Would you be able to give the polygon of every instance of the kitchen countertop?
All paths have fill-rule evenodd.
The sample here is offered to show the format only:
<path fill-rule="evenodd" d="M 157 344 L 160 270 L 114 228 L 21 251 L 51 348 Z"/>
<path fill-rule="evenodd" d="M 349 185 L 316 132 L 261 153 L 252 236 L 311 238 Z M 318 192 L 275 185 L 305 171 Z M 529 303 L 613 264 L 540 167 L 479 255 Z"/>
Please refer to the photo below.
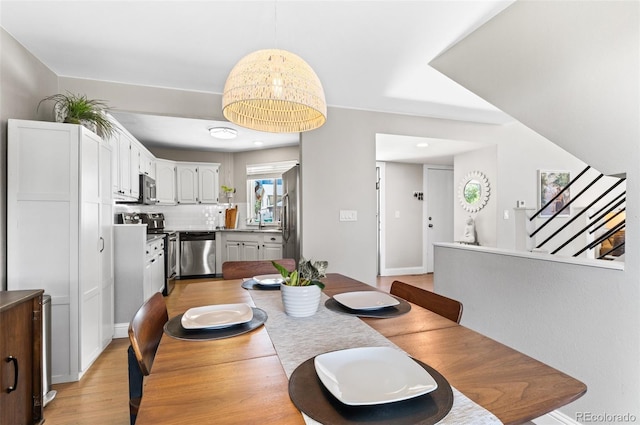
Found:
<path fill-rule="evenodd" d="M 225 229 L 222 229 L 208 226 L 186 226 L 182 227 L 169 228 L 170 231 L 185 232 L 191 231 L 196 232 L 226 232 L 231 233 L 235 232 L 244 233 L 280 233 L 283 231 L 280 229 L 275 229 L 269 228 L 265 229 L 251 228 Z"/>

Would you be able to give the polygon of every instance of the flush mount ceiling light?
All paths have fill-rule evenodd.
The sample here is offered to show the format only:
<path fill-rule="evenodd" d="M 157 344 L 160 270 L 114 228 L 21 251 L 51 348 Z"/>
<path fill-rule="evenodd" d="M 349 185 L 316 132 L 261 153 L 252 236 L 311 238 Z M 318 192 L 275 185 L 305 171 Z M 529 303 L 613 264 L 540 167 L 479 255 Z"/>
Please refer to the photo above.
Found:
<path fill-rule="evenodd" d="M 237 135 L 237 130 L 232 128 L 226 127 L 213 127 L 209 129 L 210 135 L 215 138 L 222 139 L 234 139 Z"/>
<path fill-rule="evenodd" d="M 429 144 L 427 143 L 421 142 L 423 143 L 418 143 L 416 146 L 416 147 L 421 148 L 425 148 L 429 146 Z"/>
<path fill-rule="evenodd" d="M 289 133 L 309 131 L 322 126 L 326 120 L 327 108 L 323 88 L 319 79 L 311 67 L 300 57 L 287 51 L 278 49 L 266 49 L 254 52 L 241 59 L 230 72 L 223 91 L 222 104 L 223 114 L 226 119 L 238 125 L 255 130 L 277 133 Z"/>

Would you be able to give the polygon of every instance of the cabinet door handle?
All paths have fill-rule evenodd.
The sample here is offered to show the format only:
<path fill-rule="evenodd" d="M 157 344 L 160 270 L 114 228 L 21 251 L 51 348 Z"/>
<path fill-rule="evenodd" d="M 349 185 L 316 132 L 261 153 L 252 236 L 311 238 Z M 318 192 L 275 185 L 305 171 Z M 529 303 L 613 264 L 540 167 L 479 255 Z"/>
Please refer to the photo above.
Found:
<path fill-rule="evenodd" d="M 9 356 L 6 360 L 7 363 L 12 362 L 14 367 L 14 381 L 13 386 L 9 386 L 6 391 L 8 393 L 12 393 L 10 392 L 17 390 L 19 372 L 18 365 L 18 359 L 12 356 Z"/>
<path fill-rule="evenodd" d="M 104 250 L 105 246 L 105 241 L 103 237 L 100 237 L 101 245 L 102 245 L 99 251 L 101 254 Z"/>

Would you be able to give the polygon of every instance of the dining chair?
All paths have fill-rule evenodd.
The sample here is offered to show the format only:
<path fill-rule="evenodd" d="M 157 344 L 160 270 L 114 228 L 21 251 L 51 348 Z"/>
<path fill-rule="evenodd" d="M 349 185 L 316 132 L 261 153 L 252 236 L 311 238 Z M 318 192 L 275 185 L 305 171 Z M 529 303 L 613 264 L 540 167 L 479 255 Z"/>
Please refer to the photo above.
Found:
<path fill-rule="evenodd" d="M 393 281 L 390 290 L 390 294 L 397 296 L 407 301 L 411 302 L 458 323 L 460 322 L 462 314 L 463 306 L 461 302 L 427 290 L 399 281 Z"/>
<path fill-rule="evenodd" d="M 130 411 L 130 422 L 134 425 L 142 395 L 142 382 L 145 376 L 149 375 L 152 367 L 156 352 L 162 336 L 164 326 L 168 319 L 168 314 L 164 298 L 161 293 L 157 292 L 138 309 L 129 325 L 128 332 L 130 343 L 128 352 Z"/>
<path fill-rule="evenodd" d="M 268 274 L 274 274 L 278 273 L 277 269 L 272 265 L 272 260 L 255 260 L 253 261 L 227 261 L 222 264 L 222 271 L 223 279 L 233 279 L 248 278 L 259 275 Z M 290 258 L 273 260 L 290 271 L 295 270 L 296 266 L 295 260 Z"/>

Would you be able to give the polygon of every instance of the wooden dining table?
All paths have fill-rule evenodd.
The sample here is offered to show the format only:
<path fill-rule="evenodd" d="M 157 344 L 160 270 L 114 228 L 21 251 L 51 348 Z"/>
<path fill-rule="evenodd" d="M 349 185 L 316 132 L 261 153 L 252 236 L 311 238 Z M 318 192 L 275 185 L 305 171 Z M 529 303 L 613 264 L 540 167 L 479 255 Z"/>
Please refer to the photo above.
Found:
<path fill-rule="evenodd" d="M 305 424 L 303 416 L 290 399 L 288 391 L 288 379 L 266 327 L 262 326 L 250 332 L 229 338 L 203 341 L 182 340 L 163 334 L 149 377 L 145 379 L 143 394 L 136 425 L 201 423 L 224 424 Z M 506 424 L 520 424 L 548 413 L 581 397 L 587 389 L 584 383 L 550 366 L 419 306 L 412 304 L 409 313 L 391 318 L 360 318 L 367 324 L 411 356 L 429 365 L 445 377 L 448 383 L 474 402 L 486 409 Z M 177 285 L 172 295 L 166 299 L 170 319 L 193 307 L 216 304 L 243 303 L 255 306 L 250 291 L 242 288 L 242 280 L 213 280 Z M 378 289 L 340 274 L 329 274 L 323 280 L 326 286 L 323 292 L 329 297 L 342 292 Z"/>

